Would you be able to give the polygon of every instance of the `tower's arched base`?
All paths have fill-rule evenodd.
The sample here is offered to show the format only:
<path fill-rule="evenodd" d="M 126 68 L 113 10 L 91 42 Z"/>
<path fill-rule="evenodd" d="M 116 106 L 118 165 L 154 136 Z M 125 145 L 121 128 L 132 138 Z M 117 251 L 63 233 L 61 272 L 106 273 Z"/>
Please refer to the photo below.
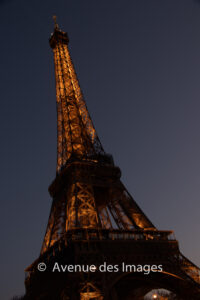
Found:
<path fill-rule="evenodd" d="M 26 286 L 26 300 L 58 300 L 62 299 L 79 300 L 91 299 L 106 300 L 122 300 L 143 299 L 144 295 L 150 290 L 160 288 L 165 288 L 175 293 L 183 300 L 196 300 L 200 299 L 200 285 L 190 276 L 186 273 L 184 264 L 180 254 L 177 241 L 163 240 L 134 240 L 131 234 L 120 233 L 113 235 L 102 233 L 102 236 L 94 235 L 94 231 L 90 233 L 87 229 L 87 240 L 81 239 L 79 235 L 68 237 L 51 247 L 49 251 L 39 257 L 27 270 L 28 276 L 25 282 Z M 79 272 L 63 271 L 61 266 L 65 267 L 67 265 L 81 265 L 88 266 L 95 265 L 98 269 L 94 272 Z M 123 265 L 140 266 L 136 271 L 128 272 L 122 268 Z M 42 272 L 38 270 L 38 264 L 42 262 L 46 264 L 47 270 Z M 154 271 L 156 266 L 162 266 L 162 270 Z M 148 268 L 154 266 L 152 271 L 147 272 Z M 59 268 L 55 268 L 55 263 L 59 264 Z M 100 272 L 98 266 L 103 266 Z M 140 270 L 145 266 L 144 272 Z"/>
<path fill-rule="evenodd" d="M 128 274 L 120 276 L 116 280 L 112 287 L 110 287 L 108 292 L 105 298 L 107 300 L 121 300 L 119 299 L 128 300 L 143 300 L 145 295 L 150 291 L 154 289 L 166 289 L 176 294 L 178 299 L 183 300 L 200 299 L 198 290 L 192 289 L 190 284 L 184 280 L 180 278 L 174 278 L 173 274 L 156 273 L 152 273 L 148 275 L 138 274 Z"/>

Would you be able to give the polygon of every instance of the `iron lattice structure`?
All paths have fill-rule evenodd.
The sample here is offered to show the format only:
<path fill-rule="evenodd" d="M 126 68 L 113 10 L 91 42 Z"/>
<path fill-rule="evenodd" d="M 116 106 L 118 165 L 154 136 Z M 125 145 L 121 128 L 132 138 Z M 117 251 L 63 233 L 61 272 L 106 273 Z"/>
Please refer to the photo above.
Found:
<path fill-rule="evenodd" d="M 78 159 L 82 160 L 91 158 L 98 155 L 105 154 L 105 153 L 98 137 L 87 109 L 72 62 L 67 45 L 69 40 L 67 34 L 61 31 L 57 27 L 50 41 L 50 44 L 53 50 L 54 56 L 56 83 L 57 111 L 57 174 L 61 171 L 70 160 Z"/>
<path fill-rule="evenodd" d="M 25 299 L 114 299 L 141 299 L 149 289 L 157 287 L 168 288 L 177 293 L 181 299 L 200 299 L 200 269 L 181 254 L 179 248 L 172 231 L 158 231 L 128 192 L 120 179 L 121 173 L 119 168 L 115 166 L 111 155 L 106 154 L 101 144 L 87 109 L 78 81 L 68 48 L 69 39 L 66 33 L 60 30 L 56 22 L 54 32 L 50 39 L 50 45 L 53 50 L 54 57 L 56 84 L 57 112 L 57 174 L 55 179 L 48 189 L 53 200 L 47 227 L 40 255 L 34 263 L 26 269 L 28 276 L 26 280 L 26 294 Z M 70 273 L 57 275 L 50 272 L 41 275 L 37 269 L 38 262 L 45 261 L 50 270 L 55 260 L 65 263 L 93 264 L 98 265 L 106 261 L 115 264 L 125 262 L 132 264 L 162 264 L 165 270 L 158 274 L 151 274 L 148 278 L 137 274 L 125 274 L 129 277 L 124 278 L 120 272 L 116 274 L 100 273 L 71 275 Z M 72 285 L 75 291 L 70 290 Z"/>

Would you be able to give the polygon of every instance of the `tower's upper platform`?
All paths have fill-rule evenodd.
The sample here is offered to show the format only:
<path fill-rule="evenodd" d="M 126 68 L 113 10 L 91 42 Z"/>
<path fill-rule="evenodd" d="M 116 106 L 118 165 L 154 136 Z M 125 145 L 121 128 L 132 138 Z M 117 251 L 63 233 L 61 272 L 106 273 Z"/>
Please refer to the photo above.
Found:
<path fill-rule="evenodd" d="M 62 31 L 58 28 L 55 28 L 54 31 L 51 36 L 49 40 L 50 45 L 53 49 L 54 47 L 55 49 L 56 43 L 61 42 L 62 42 L 62 43 L 67 45 L 69 42 L 68 34 L 67 33 Z"/>
<path fill-rule="evenodd" d="M 50 45 L 52 48 L 56 48 L 55 47 L 58 42 L 60 42 L 67 45 L 69 43 L 69 39 L 67 33 L 60 30 L 60 29 L 57 23 L 56 16 L 53 16 L 54 22 L 54 31 L 51 35 L 50 40 L 49 38 Z"/>

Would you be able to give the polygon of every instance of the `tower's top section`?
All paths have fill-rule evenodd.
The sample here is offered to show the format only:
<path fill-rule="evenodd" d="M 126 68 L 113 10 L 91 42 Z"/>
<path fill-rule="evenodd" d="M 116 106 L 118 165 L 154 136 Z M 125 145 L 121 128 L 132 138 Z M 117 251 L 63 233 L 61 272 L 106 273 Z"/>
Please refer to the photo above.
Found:
<path fill-rule="evenodd" d="M 49 40 L 51 48 L 55 48 L 57 43 L 59 42 L 63 42 L 62 43 L 67 45 L 69 43 L 69 39 L 67 33 L 64 32 L 60 30 L 60 29 L 57 22 L 57 17 L 55 16 L 53 16 L 54 24 L 54 31 L 51 36 Z"/>
<path fill-rule="evenodd" d="M 57 173 L 64 168 L 67 163 L 73 161 L 87 160 L 95 162 L 112 163 L 112 158 L 105 154 L 105 153 L 95 130 L 84 100 L 70 55 L 68 48 L 68 43 L 69 41 L 67 33 L 60 30 L 55 17 L 54 18 L 54 31 L 50 39 L 50 45 L 53 50 L 55 67 L 56 88 L 57 108 Z"/>

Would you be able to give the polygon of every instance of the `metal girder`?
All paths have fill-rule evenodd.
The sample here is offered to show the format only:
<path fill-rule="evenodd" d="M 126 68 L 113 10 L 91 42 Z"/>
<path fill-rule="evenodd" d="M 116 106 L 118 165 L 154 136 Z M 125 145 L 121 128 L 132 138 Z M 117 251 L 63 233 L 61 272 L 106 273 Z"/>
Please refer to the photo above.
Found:
<path fill-rule="evenodd" d="M 95 201 L 94 199 L 92 186 L 89 184 L 84 184 L 80 182 L 77 182 L 71 186 L 71 189 L 67 204 L 66 225 L 66 231 L 71 229 L 78 228 L 98 228 L 98 219 L 97 212 L 95 206 Z"/>

